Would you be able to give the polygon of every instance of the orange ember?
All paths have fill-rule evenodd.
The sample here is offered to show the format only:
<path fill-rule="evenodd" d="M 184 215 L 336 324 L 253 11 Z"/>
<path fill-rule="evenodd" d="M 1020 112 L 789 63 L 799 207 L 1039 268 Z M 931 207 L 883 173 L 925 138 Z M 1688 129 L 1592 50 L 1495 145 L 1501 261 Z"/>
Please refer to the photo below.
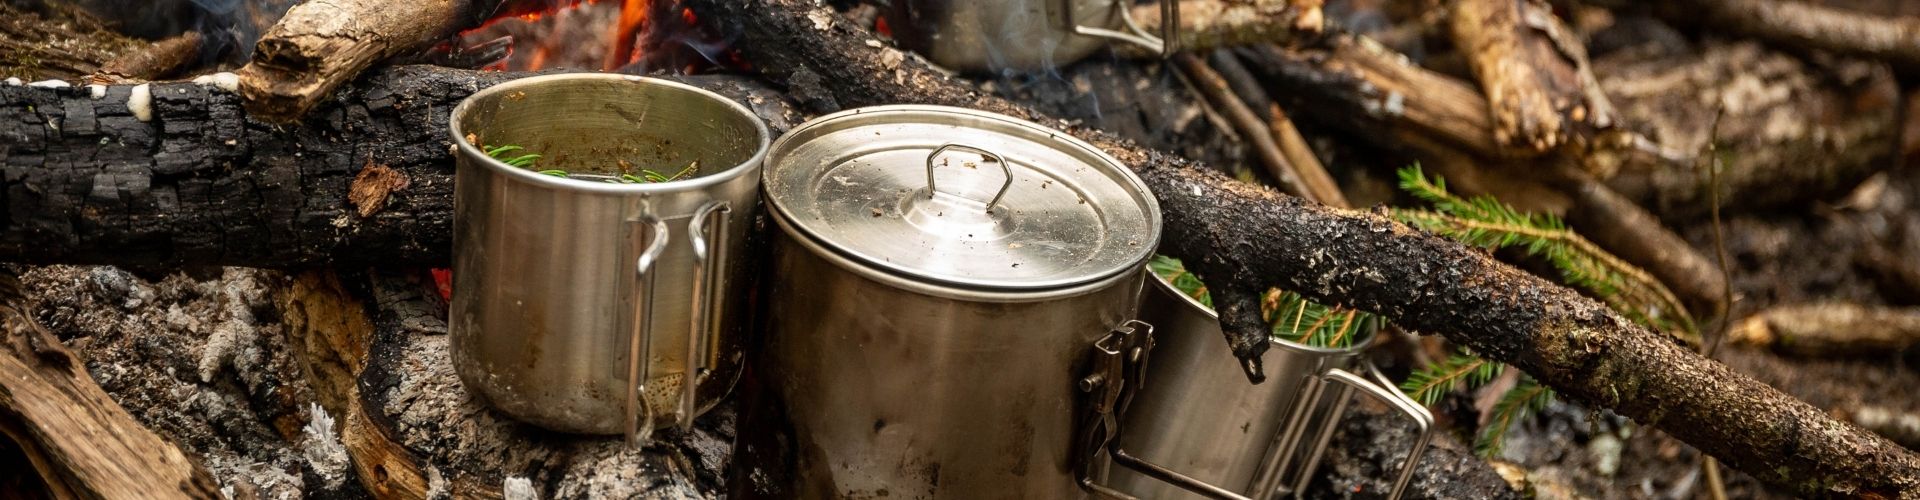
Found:
<path fill-rule="evenodd" d="M 612 33 L 612 49 L 608 54 L 601 69 L 608 71 L 613 71 L 638 60 L 638 54 L 635 48 L 641 29 L 646 25 L 648 14 L 648 0 L 622 0 L 622 5 L 617 24 Z"/>

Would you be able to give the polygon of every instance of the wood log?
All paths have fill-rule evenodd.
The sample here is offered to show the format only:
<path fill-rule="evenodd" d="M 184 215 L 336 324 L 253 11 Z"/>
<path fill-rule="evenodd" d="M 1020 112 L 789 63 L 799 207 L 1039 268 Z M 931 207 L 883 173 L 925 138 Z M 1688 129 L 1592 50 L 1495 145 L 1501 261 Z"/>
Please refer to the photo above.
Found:
<path fill-rule="evenodd" d="M 1425 159 L 1436 162 L 1436 171 L 1468 195 L 1491 194 L 1506 200 L 1537 203 L 1539 191 L 1555 192 L 1566 202 L 1564 207 L 1519 206 L 1526 210 L 1566 213 L 1570 218 L 1595 222 L 1577 227 L 1613 253 L 1653 274 L 1705 317 L 1718 310 L 1726 281 L 1707 259 L 1638 205 L 1622 202 L 1604 186 L 1595 186 L 1581 161 L 1563 162 L 1560 154 L 1520 159 L 1493 143 L 1487 101 L 1463 83 L 1416 66 L 1363 38 L 1329 37 L 1320 46 L 1291 50 L 1266 47 L 1258 52 L 1268 64 L 1251 66 L 1276 86 L 1274 94 L 1292 97 L 1288 105 L 1350 134 L 1389 147 L 1413 149 Z M 1467 134 L 1486 134 L 1479 139 L 1465 140 Z"/>
<path fill-rule="evenodd" d="M 1179 0 L 1178 5 L 1178 45 L 1181 51 L 1204 52 L 1215 48 L 1264 43 L 1284 43 L 1302 34 L 1311 34 L 1317 32 L 1323 19 L 1317 5 L 1291 5 L 1287 2 L 1268 0 L 1249 1 L 1241 0 Z M 1131 16 L 1144 30 L 1157 36 L 1161 31 L 1163 24 L 1160 8 L 1156 1 L 1132 7 Z M 1115 51 L 1125 56 L 1138 57 L 1158 57 L 1162 56 L 1133 44 L 1114 44 Z"/>
<path fill-rule="evenodd" d="M 0 432 L 26 455 L 34 470 L 55 498 L 221 498 L 209 473 L 174 446 L 145 428 L 101 390 L 76 357 L 24 307 L 25 301 L 17 276 L 10 270 L 0 275 L 0 335 L 6 336 L 0 347 Z"/>
<path fill-rule="evenodd" d="M 297 4 L 260 37 L 249 63 L 238 71 L 241 91 L 250 114 L 257 119 L 287 124 L 302 116 L 333 91 L 378 62 L 446 40 L 459 31 L 476 25 L 495 14 L 503 0 L 445 0 L 418 2 L 391 2 L 379 0 L 316 0 Z"/>
<path fill-rule="evenodd" d="M 1856 304 L 1829 303 L 1775 306 L 1759 312 L 1739 322 L 1729 333 L 1729 339 L 1738 343 L 1772 348 L 1779 352 L 1808 356 L 1834 356 L 1838 355 L 1875 356 L 1896 355 L 1920 343 L 1920 308 L 1893 308 L 1869 307 Z"/>
<path fill-rule="evenodd" d="M 1676 24 L 1697 26 L 1707 29 L 1754 37 L 1782 46 L 1828 51 L 1844 55 L 1870 58 L 1888 63 L 1904 74 L 1920 74 L 1920 16 L 1882 16 L 1794 0 L 1687 0 L 1659 5 L 1655 9 L 1663 18 Z"/>
<path fill-rule="evenodd" d="M 0 224 L 0 259 L 28 263 L 111 264 L 148 268 L 217 264 L 256 267 L 303 267 L 332 264 L 445 265 L 451 248 L 452 168 L 446 125 L 449 110 L 472 91 L 525 74 L 476 72 L 427 67 L 398 67 L 369 76 L 293 127 L 274 126 L 247 119 L 238 96 L 212 85 L 177 83 L 103 87 L 101 98 L 93 98 L 89 88 L 47 89 L 0 85 L 0 164 L 11 180 L 0 194 L 6 217 Z M 363 218 L 348 200 L 357 172 L 370 165 L 384 165 L 409 180 L 407 188 L 389 194 L 382 210 Z M 741 100 L 775 125 L 791 122 L 779 95 L 740 77 L 693 77 L 688 80 Z M 130 107 L 130 99 L 147 103 Z"/>
<path fill-rule="evenodd" d="M 1625 123 L 1644 131 L 1651 140 L 1679 151 L 1705 151 L 1715 107 L 1725 109 L 1719 125 L 1724 209 L 1733 213 L 1802 206 L 1811 200 L 1837 197 L 1878 172 L 1891 168 L 1898 135 L 1899 85 L 1891 72 L 1873 63 L 1840 60 L 1827 69 L 1785 53 L 1769 50 L 1754 42 L 1708 43 L 1695 53 L 1672 57 L 1648 57 L 1639 50 L 1618 51 L 1594 62 L 1602 86 L 1611 95 Z M 1698 219 L 1709 212 L 1704 162 L 1692 162 L 1649 168 L 1624 167 L 1607 185 L 1667 220 Z M 1849 78 L 1825 78 L 1822 74 L 1842 74 Z"/>
<path fill-rule="evenodd" d="M 742 54 L 767 76 L 792 85 L 816 111 L 886 102 L 911 102 L 965 106 L 1037 120 L 1089 141 L 1137 170 L 1155 194 L 1167 219 L 1163 247 L 1207 280 L 1238 356 L 1258 356 L 1267 334 L 1258 314 L 1258 293 L 1276 284 L 1324 303 L 1344 304 L 1381 313 L 1404 327 L 1441 334 L 1492 359 L 1519 367 L 1571 398 L 1654 425 L 1763 480 L 1797 492 L 1892 496 L 1920 496 L 1920 459 L 1904 449 L 1706 359 L 1632 323 L 1595 302 L 1437 236 L 1411 230 L 1378 214 L 1327 208 L 1227 179 L 1219 174 L 1094 131 L 1051 120 L 958 83 L 923 64 L 868 44 L 872 35 L 803 0 L 690 1 L 699 17 L 737 23 Z"/>
<path fill-rule="evenodd" d="M 1463 0 L 1451 3 L 1450 21 L 1454 42 L 1466 56 L 1488 102 L 1495 127 L 1494 138 L 1506 147 L 1524 149 L 1535 155 L 1565 147 L 1593 141 L 1618 121 L 1605 94 L 1601 92 L 1588 62 L 1584 46 L 1551 11 L 1551 7 L 1535 0 Z M 1618 166 L 1610 162 L 1580 162 L 1591 173 L 1603 179 L 1614 173 L 1606 169 Z"/>

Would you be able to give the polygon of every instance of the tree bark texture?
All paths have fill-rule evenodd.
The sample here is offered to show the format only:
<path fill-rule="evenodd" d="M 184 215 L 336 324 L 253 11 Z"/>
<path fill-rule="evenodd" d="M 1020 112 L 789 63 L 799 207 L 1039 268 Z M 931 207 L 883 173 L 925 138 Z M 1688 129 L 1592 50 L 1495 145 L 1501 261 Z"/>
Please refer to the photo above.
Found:
<path fill-rule="evenodd" d="M 270 125 L 248 119 L 238 96 L 214 86 L 182 83 L 103 87 L 104 96 L 93 99 L 88 88 L 47 89 L 0 85 L 0 169 L 7 177 L 0 195 L 0 258 L 27 263 L 109 264 L 153 268 L 198 264 L 274 267 L 371 264 L 443 265 L 450 259 L 453 173 L 446 122 L 450 109 L 473 91 L 526 74 L 491 73 L 413 66 L 382 70 L 335 95 L 336 102 L 322 107 L 293 126 Z M 740 77 L 692 77 L 689 81 L 739 99 L 776 127 L 792 121 L 777 95 Z M 387 194 L 382 210 L 365 217 L 348 199 L 359 171 L 374 166 L 387 167 L 406 179 L 407 188 Z M 134 95 L 147 95 L 149 119 L 141 120 L 128 102 Z"/>
<path fill-rule="evenodd" d="M 1256 356 L 1264 349 L 1265 329 L 1258 316 L 1258 292 L 1276 284 L 1319 301 L 1380 312 L 1405 327 L 1443 335 L 1487 357 L 1517 366 L 1576 400 L 1608 408 L 1664 430 L 1763 480 L 1800 492 L 1892 496 L 1920 496 L 1920 460 L 1907 450 L 1708 360 L 1607 310 L 1604 306 L 1445 239 L 1402 226 L 1379 214 L 1328 208 L 1235 181 L 1177 158 L 1137 147 L 1104 134 L 1051 120 L 953 81 L 918 62 L 867 44 L 870 35 L 801 0 L 691 2 L 701 17 L 738 23 L 742 54 L 769 77 L 785 83 L 816 111 L 896 101 L 966 106 L 1037 120 L 1086 140 L 1136 169 L 1156 195 L 1167 221 L 1162 247 L 1208 280 L 1237 355 Z"/>
<path fill-rule="evenodd" d="M 10 270 L 0 277 L 0 350 L 0 433 L 24 453 L 54 498 L 220 498 L 220 494 L 207 471 L 172 444 L 146 429 L 96 384 L 80 361 L 57 337 L 37 323 L 32 313 L 24 308 L 25 300 L 17 277 Z"/>

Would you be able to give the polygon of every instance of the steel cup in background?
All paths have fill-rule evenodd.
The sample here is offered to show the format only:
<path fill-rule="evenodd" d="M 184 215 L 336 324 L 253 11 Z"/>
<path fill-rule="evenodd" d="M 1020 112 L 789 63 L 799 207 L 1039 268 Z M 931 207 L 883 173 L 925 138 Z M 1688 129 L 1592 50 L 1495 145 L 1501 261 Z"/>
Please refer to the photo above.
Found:
<path fill-rule="evenodd" d="M 1129 16 L 1131 1 L 1111 0 L 895 0 L 885 13 L 896 40 L 941 65 L 964 71 L 982 71 L 1051 69 L 1070 64 L 1115 41 L 1135 44 L 1166 56 L 1178 51 L 1178 0 L 1158 0 L 1163 22 L 1159 36 L 1146 32 Z"/>
<path fill-rule="evenodd" d="M 452 356 L 463 383 L 499 410 L 519 420 L 567 433 L 626 434 L 631 443 L 643 443 L 654 428 L 674 424 L 684 426 L 727 394 L 742 367 L 739 332 L 746 323 L 744 241 L 756 205 L 760 169 L 771 137 L 765 124 L 745 107 L 714 93 L 666 80 L 607 74 L 563 74 L 514 80 L 473 94 L 453 110 L 449 130 L 456 149 L 454 285 L 450 309 Z M 495 161 L 481 147 L 515 145 L 542 156 L 535 167 L 606 176 L 644 168 L 671 174 L 698 163 L 688 178 L 659 183 L 627 184 L 546 175 Z"/>
<path fill-rule="evenodd" d="M 1371 332 L 1344 348 L 1321 348 L 1275 339 L 1261 359 L 1270 376 L 1262 384 L 1251 384 L 1231 353 L 1214 312 L 1156 276 L 1149 276 L 1140 317 L 1155 326 L 1155 347 L 1144 383 L 1123 416 L 1121 433 L 1109 450 L 1114 461 L 1107 485 L 1117 492 L 1150 499 L 1269 499 L 1302 491 L 1355 390 L 1382 401 L 1412 419 L 1420 431 L 1389 495 L 1397 499 L 1430 438 L 1433 418 L 1425 409 L 1405 396 L 1359 355 L 1374 340 Z M 1373 382 L 1355 372 L 1371 374 Z"/>

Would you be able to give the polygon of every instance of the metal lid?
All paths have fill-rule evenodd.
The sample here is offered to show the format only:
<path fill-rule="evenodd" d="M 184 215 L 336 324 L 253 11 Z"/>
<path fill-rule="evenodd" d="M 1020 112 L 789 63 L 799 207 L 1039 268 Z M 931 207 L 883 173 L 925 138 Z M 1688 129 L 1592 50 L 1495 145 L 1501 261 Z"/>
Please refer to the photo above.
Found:
<path fill-rule="evenodd" d="M 1084 283 L 1135 270 L 1157 247 L 1161 221 L 1158 206 L 1140 179 L 1110 156 L 1061 132 L 1007 116 L 961 108 L 899 105 L 856 109 L 817 118 L 792 130 L 773 145 L 763 183 L 772 208 L 806 236 L 862 263 L 919 280 L 987 289 L 1044 289 Z"/>

